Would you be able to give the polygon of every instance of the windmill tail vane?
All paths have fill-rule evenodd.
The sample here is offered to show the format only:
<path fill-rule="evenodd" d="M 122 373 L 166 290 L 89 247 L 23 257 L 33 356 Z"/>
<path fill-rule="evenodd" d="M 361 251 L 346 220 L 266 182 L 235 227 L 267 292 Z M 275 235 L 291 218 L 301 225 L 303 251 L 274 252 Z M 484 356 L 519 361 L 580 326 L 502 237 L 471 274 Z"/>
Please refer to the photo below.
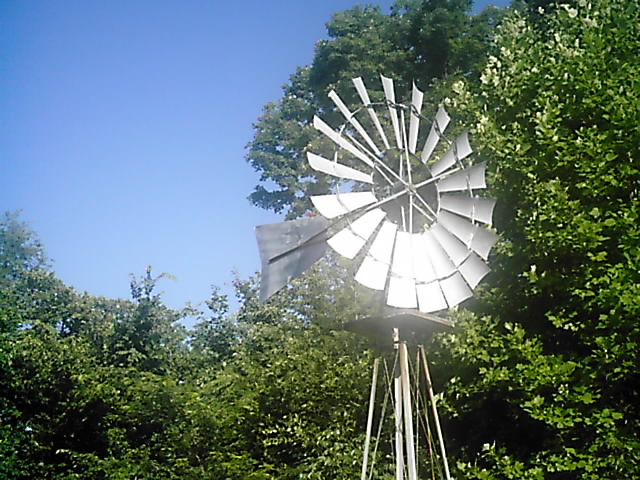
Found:
<path fill-rule="evenodd" d="M 256 227 L 256 237 L 258 242 L 261 261 L 260 296 L 260 301 L 264 302 L 293 279 L 301 275 L 310 267 L 321 258 L 325 256 L 327 248 L 326 240 L 328 221 L 323 217 L 318 216 L 264 225 Z"/>
<path fill-rule="evenodd" d="M 473 152 L 466 130 L 451 141 L 444 136 L 452 118 L 441 105 L 427 132 L 420 132 L 425 119 L 422 115 L 423 93 L 413 84 L 410 104 L 397 103 L 393 79 L 381 75 L 384 100 L 373 103 L 361 77 L 352 80 L 362 104 L 352 112 L 334 90 L 328 95 L 345 120 L 337 131 L 316 115 L 312 122 L 326 144 L 333 145 L 332 159 L 313 152 L 307 152 L 308 165 L 315 171 L 338 180 L 334 193 L 310 196 L 310 200 L 320 216 L 260 226 L 256 230 L 262 263 L 261 300 L 265 301 L 292 279 L 298 276 L 326 254 L 327 246 L 345 258 L 360 262 L 354 279 L 369 289 L 384 291 L 387 305 L 394 308 L 413 309 L 424 313 L 435 312 L 453 307 L 472 296 L 472 291 L 490 270 L 485 261 L 498 236 L 490 229 L 495 200 L 479 196 L 477 192 L 485 188 L 486 162 L 474 164 L 469 160 Z M 434 159 L 434 154 L 443 150 L 443 154 Z"/>

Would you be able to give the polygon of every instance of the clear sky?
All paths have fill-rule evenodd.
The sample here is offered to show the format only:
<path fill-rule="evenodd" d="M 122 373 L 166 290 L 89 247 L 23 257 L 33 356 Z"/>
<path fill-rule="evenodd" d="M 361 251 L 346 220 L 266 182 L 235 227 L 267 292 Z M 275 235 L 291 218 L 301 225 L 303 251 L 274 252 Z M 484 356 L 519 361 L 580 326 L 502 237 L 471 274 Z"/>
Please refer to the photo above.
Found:
<path fill-rule="evenodd" d="M 353 0 L 249 0 L 242 2 L 211 0 L 21 0 L 0 0 L 0 212 L 21 209 L 23 217 L 39 235 L 59 277 L 77 290 L 110 297 L 129 298 L 129 274 L 141 275 L 149 264 L 156 274 L 170 272 L 177 280 L 161 282 L 165 303 L 174 308 L 207 300 L 213 284 L 230 293 L 234 270 L 244 279 L 260 268 L 254 233 L 254 225 L 281 220 L 277 216 L 252 206 L 246 198 L 259 179 L 244 159 L 244 147 L 252 137 L 252 125 L 267 102 L 280 98 L 281 88 L 296 67 L 311 63 L 315 42 L 326 37 L 325 24 L 333 13 L 354 6 Z M 387 14 L 392 0 L 368 3 L 379 4 Z"/>

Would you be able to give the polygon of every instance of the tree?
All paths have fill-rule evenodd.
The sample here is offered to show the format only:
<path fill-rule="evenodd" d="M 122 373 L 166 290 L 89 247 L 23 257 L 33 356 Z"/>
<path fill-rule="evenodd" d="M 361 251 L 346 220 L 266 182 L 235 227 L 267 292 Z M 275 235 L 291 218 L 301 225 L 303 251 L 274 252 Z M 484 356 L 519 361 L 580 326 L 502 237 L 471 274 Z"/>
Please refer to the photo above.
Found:
<path fill-rule="evenodd" d="M 124 366 L 134 366 L 141 370 L 159 373 L 170 369 L 173 360 L 183 347 L 183 343 L 186 337 L 186 332 L 182 326 L 177 323 L 187 312 L 176 311 L 168 308 L 163 304 L 160 294 L 154 293 L 159 280 L 169 276 L 164 274 L 154 277 L 150 265 L 141 278 L 132 277 L 131 285 L 132 303 L 122 303 L 120 313 L 117 317 L 109 347 L 113 363 Z"/>
<path fill-rule="evenodd" d="M 190 335 L 190 344 L 194 355 L 200 355 L 204 364 L 210 366 L 214 366 L 228 359 L 233 355 L 234 349 L 241 340 L 241 332 L 234 317 L 229 315 L 229 306 L 227 296 L 220 293 L 218 288 L 214 288 L 210 298 L 206 303 L 211 316 L 206 319 L 200 318 Z"/>
<path fill-rule="evenodd" d="M 640 7 L 636 2 L 601 0 L 557 7 L 533 19 L 525 14 L 513 14 L 501 28 L 495 56 L 491 57 L 478 87 L 457 84 L 450 104 L 475 121 L 475 143 L 490 161 L 492 193 L 498 200 L 495 223 L 502 238 L 492 262 L 495 271 L 477 306 L 487 317 L 466 318 L 453 336 L 443 338 L 440 360 L 454 375 L 447 394 L 451 418 L 448 426 L 461 459 L 461 474 L 473 478 L 633 478 L 639 475 L 640 380 L 636 369 L 640 332 L 637 319 L 640 310 L 639 189 L 639 87 Z"/>
<path fill-rule="evenodd" d="M 133 302 L 78 295 L 50 272 L 34 269 L 23 271 L 17 279 L 0 291 L 0 454 L 0 478 L 89 478 L 148 473 L 155 470 L 169 472 L 170 459 L 163 455 L 154 456 L 148 452 L 150 445 L 167 440 L 184 404 L 185 389 L 180 387 L 177 366 L 183 361 L 185 332 L 173 324 L 182 314 L 166 308 L 154 291 L 156 280 L 148 269 L 144 278 L 132 282 Z M 135 458 L 140 464 L 131 465 Z"/>
<path fill-rule="evenodd" d="M 354 302 L 354 292 L 334 271 L 330 264 L 322 264 L 264 304 L 258 301 L 257 283 L 253 280 L 235 282 L 241 306 L 234 319 L 240 341 L 233 347 L 233 353 L 216 369 L 204 369 L 196 382 L 203 385 L 202 395 L 206 395 L 208 408 L 216 411 L 216 427 L 211 430 L 214 436 L 216 464 L 224 468 L 221 474 L 224 478 L 248 478 L 281 479 L 352 478 L 358 474 L 360 453 L 366 417 L 365 409 L 371 354 L 361 339 L 338 328 L 345 320 L 367 310 L 364 306 L 371 299 L 361 298 L 362 303 Z"/>
<path fill-rule="evenodd" d="M 250 201 L 261 208 L 286 213 L 288 219 L 299 217 L 310 210 L 309 196 L 328 192 L 332 180 L 318 174 L 306 164 L 307 150 L 323 151 L 323 139 L 311 126 L 313 115 L 320 114 L 330 124 L 338 126 L 342 118 L 326 95 L 333 89 L 349 104 L 356 104 L 356 95 L 351 83 L 351 78 L 362 77 L 370 92 L 373 102 L 382 99 L 382 88 L 378 86 L 381 73 L 395 78 L 399 91 L 409 92 L 413 81 L 426 92 L 424 112 L 434 112 L 453 79 L 460 77 L 477 78 L 488 51 L 493 30 L 504 12 L 493 7 L 476 16 L 467 15 L 472 5 L 469 0 L 403 0 L 395 3 L 389 16 L 374 7 L 358 7 L 335 14 L 326 26 L 330 39 L 318 42 L 313 62 L 310 66 L 299 68 L 284 87 L 282 99 L 265 105 L 263 113 L 254 126 L 254 138 L 248 145 L 247 160 L 260 175 L 260 183 L 249 197 Z"/>
<path fill-rule="evenodd" d="M 49 264 L 39 239 L 27 224 L 20 220 L 20 212 L 5 212 L 0 219 L 0 288 L 6 287 L 9 283 L 17 281 L 23 272 L 45 268 Z"/>
<path fill-rule="evenodd" d="M 49 272 L 31 269 L 0 292 L 0 478 L 143 478 L 227 478 L 231 479 L 350 478 L 356 473 L 364 421 L 363 406 L 368 378 L 366 366 L 370 356 L 359 339 L 336 329 L 346 317 L 367 309 L 355 305 L 351 288 L 329 270 L 336 267 L 327 262 L 266 305 L 257 302 L 256 282 L 237 280 L 236 287 L 243 308 L 230 316 L 226 299 L 215 290 L 208 305 L 212 315 L 194 330 L 188 350 L 185 332 L 174 323 L 183 314 L 166 308 L 156 290 L 158 278 L 148 269 L 142 277 L 132 279 L 132 301 L 79 295 Z"/>

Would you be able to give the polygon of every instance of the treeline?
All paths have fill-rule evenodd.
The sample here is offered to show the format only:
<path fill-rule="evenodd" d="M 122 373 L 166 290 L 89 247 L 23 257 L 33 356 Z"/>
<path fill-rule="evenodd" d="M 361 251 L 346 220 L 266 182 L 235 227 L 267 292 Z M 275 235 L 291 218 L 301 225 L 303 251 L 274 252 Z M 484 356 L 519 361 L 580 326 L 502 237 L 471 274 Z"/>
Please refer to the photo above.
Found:
<path fill-rule="evenodd" d="M 323 275 L 314 275 L 267 306 L 258 304 L 253 280 L 235 284 L 242 305 L 238 313 L 229 316 L 227 299 L 213 291 L 206 314 L 192 309 L 177 311 L 165 307 L 154 289 L 161 276 L 154 277 L 150 270 L 131 282 L 132 300 L 110 299 L 78 294 L 49 271 L 34 233 L 14 214 L 5 214 L 0 224 L 0 259 L 2 267 L 0 310 L 0 478 L 104 479 L 223 479 L 246 479 L 350 477 L 358 470 L 353 461 L 359 454 L 371 354 L 357 337 L 335 328 L 342 317 L 357 308 L 346 298 L 327 297 L 326 292 L 333 289 Z M 199 315 L 194 329 L 186 330 L 180 321 L 187 315 Z"/>
<path fill-rule="evenodd" d="M 310 209 L 305 199 L 330 187 L 305 166 L 304 155 L 319 140 L 308 126 L 315 112 L 330 121 L 334 113 L 326 95 L 332 87 L 350 104 L 350 78 L 360 75 L 373 91 L 380 73 L 397 78 L 400 92 L 415 80 L 425 92 L 424 115 L 444 101 L 456 124 L 470 125 L 473 145 L 489 166 L 490 196 L 498 199 L 494 224 L 501 237 L 489 262 L 493 270 L 464 310 L 450 312 L 457 325 L 428 344 L 436 390 L 443 392 L 440 411 L 455 478 L 484 479 L 615 479 L 640 477 L 640 377 L 637 358 L 640 351 L 640 3 L 626 0 L 578 0 L 559 5 L 538 1 L 468 16 L 470 2 L 461 0 L 397 1 L 389 16 L 369 7 L 340 12 L 327 24 L 330 40 L 319 42 L 313 64 L 297 71 L 284 88 L 282 99 L 266 106 L 249 147 L 248 159 L 264 180 L 250 197 L 255 204 L 297 217 Z M 371 311 L 378 299 L 350 283 L 351 266 L 328 260 L 263 306 L 257 300 L 255 279 L 236 281 L 239 312 L 229 312 L 227 300 L 214 289 L 206 312 L 170 310 L 156 293 L 158 278 L 150 270 L 132 281 L 131 300 L 99 298 L 76 293 L 51 272 L 38 239 L 15 214 L 6 214 L 0 223 L 0 478 L 103 479 L 350 479 L 359 477 L 371 362 L 376 353 L 364 339 L 342 330 L 343 323 Z M 197 316 L 196 327 L 187 331 L 179 321 L 186 315 Z M 390 465 L 389 450 L 380 449 L 378 465 Z M 374 478 L 394 478 L 382 468 Z"/>

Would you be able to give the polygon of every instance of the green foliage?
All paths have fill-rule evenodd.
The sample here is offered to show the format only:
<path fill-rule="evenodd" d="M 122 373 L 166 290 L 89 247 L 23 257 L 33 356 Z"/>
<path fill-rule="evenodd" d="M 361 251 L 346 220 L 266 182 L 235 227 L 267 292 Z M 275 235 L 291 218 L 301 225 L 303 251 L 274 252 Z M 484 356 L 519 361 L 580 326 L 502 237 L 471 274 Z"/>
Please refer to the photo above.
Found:
<path fill-rule="evenodd" d="M 417 76 L 431 108 L 444 99 L 451 111 L 473 127 L 474 146 L 489 160 L 491 195 L 499 199 L 494 222 L 501 237 L 491 261 L 493 272 L 479 289 L 470 311 L 451 312 L 457 326 L 428 345 L 436 390 L 444 392 L 441 405 L 443 427 L 456 478 L 501 479 L 612 479 L 640 477 L 640 379 L 636 368 L 640 333 L 640 202 L 638 197 L 640 120 L 640 5 L 622 0 L 580 0 L 564 6 L 532 1 L 504 20 L 485 69 L 481 68 L 491 30 L 503 13 L 494 9 L 470 18 L 467 1 L 398 1 L 388 16 L 373 8 L 357 8 L 336 14 L 328 25 L 331 40 L 318 44 L 314 64 L 293 74 L 282 99 L 266 108 L 247 156 L 265 182 L 275 182 L 275 191 L 255 190 L 254 203 L 298 217 L 308 208 L 302 197 L 330 187 L 307 171 L 303 157 L 307 148 L 325 148 L 308 126 L 312 114 L 335 115 L 324 97 L 333 87 L 348 101 L 347 80 L 361 74 L 369 84 L 382 70 L 406 86 Z M 205 312 L 168 310 L 155 288 L 164 275 L 154 276 L 150 269 L 132 281 L 132 301 L 81 296 L 47 271 L 42 250 L 33 233 L 11 213 L 0 224 L 0 478 L 103 479 L 345 479 L 358 477 L 372 353 L 363 339 L 340 330 L 343 322 L 381 311 L 381 296 L 365 293 L 351 284 L 352 268 L 330 257 L 263 305 L 258 302 L 256 279 L 235 281 L 240 310 L 230 314 L 227 299 L 214 289 Z M 177 322 L 187 314 L 197 319 L 189 333 Z M 389 462 L 383 447 L 379 463 Z"/>
<path fill-rule="evenodd" d="M 4 288 L 12 282 L 17 281 L 25 271 L 41 269 L 47 266 L 47 261 L 40 241 L 30 227 L 19 218 L 19 212 L 5 212 L 0 219 L 0 288 Z"/>
<path fill-rule="evenodd" d="M 640 473 L 640 422 L 637 356 L 640 334 L 637 321 L 640 303 L 638 199 L 640 119 L 640 62 L 637 55 L 640 45 L 640 8 L 636 2 L 603 0 L 558 6 L 535 17 L 514 13 L 504 22 L 496 42 L 496 54 L 490 58 L 479 85 L 456 85 L 450 103 L 475 123 L 475 142 L 490 159 L 492 194 L 499 199 L 495 222 L 502 239 L 492 262 L 494 270 L 489 287 L 482 292 L 482 312 L 492 317 L 461 322 L 459 334 L 444 340 L 441 360 L 456 372 L 448 389 L 452 433 L 467 462 L 460 462 L 460 474 L 468 478 L 635 478 Z"/>
<path fill-rule="evenodd" d="M 158 279 L 149 271 L 132 281 L 132 302 L 79 295 L 47 272 L 32 271 L 0 293 L 0 407 L 0 478 L 87 479 L 103 478 L 236 479 L 351 478 L 357 474 L 364 423 L 362 406 L 366 399 L 370 354 L 355 336 L 332 329 L 347 315 L 366 310 L 353 302 L 353 290 L 327 273 L 336 267 L 326 263 L 266 305 L 258 304 L 256 281 L 237 281 L 236 287 L 243 306 L 236 315 L 229 315 L 227 300 L 215 290 L 208 304 L 210 317 L 200 322 L 187 338 L 187 332 L 174 323 L 182 314 L 166 308 L 155 291 Z"/>
<path fill-rule="evenodd" d="M 191 333 L 190 344 L 192 348 L 192 353 L 201 357 L 203 365 L 213 366 L 227 360 L 232 356 L 235 347 L 241 340 L 241 331 L 236 322 L 229 314 L 228 296 L 220 294 L 218 288 L 214 288 L 210 300 L 206 304 L 211 314 L 209 318 L 205 319 L 201 317 Z"/>
<path fill-rule="evenodd" d="M 145 436 L 148 429 L 158 429 L 157 422 L 171 423 L 172 407 L 153 411 L 148 401 L 154 391 L 148 384 L 178 383 L 176 379 L 156 376 L 146 371 L 173 372 L 185 340 L 184 330 L 173 325 L 182 315 L 163 306 L 158 296 L 152 294 L 155 281 L 148 270 L 140 290 L 133 289 L 134 302 L 115 301 L 78 295 L 48 272 L 38 269 L 29 269 L 0 292 L 0 453 L 0 478 L 105 478 L 106 473 L 93 475 L 100 466 L 133 454 L 132 450 L 149 448 L 150 435 Z M 123 446 L 117 434 L 130 411 L 139 414 L 126 430 L 131 437 Z M 150 420 L 150 413 L 159 418 L 155 425 Z M 145 431 L 136 437 L 137 428 Z M 135 393 L 135 399 L 125 394 Z M 128 473 L 121 478 L 130 478 Z"/>
<path fill-rule="evenodd" d="M 151 267 L 148 267 L 143 277 L 139 279 L 133 278 L 131 282 L 131 292 L 133 303 L 124 304 L 120 314 L 116 316 L 115 329 L 109 345 L 110 352 L 113 357 L 111 361 L 119 365 L 133 367 L 142 370 L 158 373 L 171 367 L 171 362 L 180 352 L 186 333 L 176 322 L 186 313 L 172 310 L 163 305 L 159 294 L 154 293 L 158 281 L 168 275 L 162 274 L 153 278 Z"/>
<path fill-rule="evenodd" d="M 366 388 L 366 370 L 368 356 L 356 353 L 351 336 L 344 333 L 327 334 L 316 327 L 307 328 L 290 325 L 262 325 L 252 327 L 245 344 L 236 357 L 208 386 L 216 392 L 216 404 L 229 416 L 225 419 L 228 447 L 223 450 L 236 452 L 244 450 L 260 465 L 260 469 L 271 473 L 274 478 L 324 478 L 330 475 L 334 478 L 351 478 L 358 472 L 353 463 L 359 449 L 362 429 L 361 408 Z"/>

